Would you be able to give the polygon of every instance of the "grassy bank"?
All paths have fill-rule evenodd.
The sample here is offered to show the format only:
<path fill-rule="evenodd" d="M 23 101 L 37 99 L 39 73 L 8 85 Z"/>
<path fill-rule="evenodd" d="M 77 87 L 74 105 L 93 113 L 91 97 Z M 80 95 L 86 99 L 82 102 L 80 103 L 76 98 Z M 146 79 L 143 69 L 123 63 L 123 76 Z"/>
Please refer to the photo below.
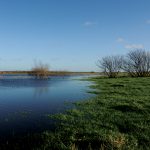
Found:
<path fill-rule="evenodd" d="M 94 98 L 81 102 L 75 103 L 75 108 L 66 112 L 66 114 L 59 114 L 51 117 L 59 120 L 59 124 L 57 130 L 54 132 L 46 132 L 38 137 L 36 135 L 37 146 L 33 146 L 35 150 L 50 150 L 48 149 L 57 150 L 117 150 L 150 150 L 150 78 L 126 78 L 128 77 L 112 79 L 105 78 L 97 78 L 89 79 L 95 83 L 92 87 L 91 93 L 97 94 Z M 21 141 L 22 148 L 25 142 L 25 148 L 27 145 L 23 138 Z M 32 138 L 28 139 L 29 147 L 32 145 Z M 18 148 L 21 144 L 17 144 Z"/>
<path fill-rule="evenodd" d="M 56 131 L 55 135 L 49 133 L 45 133 L 45 144 L 42 148 L 49 149 L 47 148 L 56 149 L 69 149 L 69 148 L 73 150 L 78 149 L 92 149 L 99 150 L 97 149 L 108 150 L 116 149 L 137 150 L 150 150 L 150 78 L 117 78 L 115 79 L 101 78 L 90 79 L 96 83 L 91 87 L 96 90 L 91 92 L 97 94 L 96 97 L 84 102 L 77 103 L 75 109 L 69 111 L 65 114 L 60 114 L 54 117 L 60 120 L 60 128 Z"/>

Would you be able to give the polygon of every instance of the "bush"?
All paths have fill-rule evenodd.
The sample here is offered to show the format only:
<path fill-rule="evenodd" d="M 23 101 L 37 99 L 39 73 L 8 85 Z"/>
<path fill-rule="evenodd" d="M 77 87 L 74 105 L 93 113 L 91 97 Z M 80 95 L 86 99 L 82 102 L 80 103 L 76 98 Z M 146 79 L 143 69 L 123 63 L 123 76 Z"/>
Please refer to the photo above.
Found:
<path fill-rule="evenodd" d="M 135 77 L 143 77 L 150 76 L 150 52 L 140 49 L 135 50 L 131 51 L 130 51 L 125 58 L 123 62 L 123 70 L 127 72 L 130 76 Z"/>
<path fill-rule="evenodd" d="M 33 76 L 37 79 L 47 79 L 49 75 L 49 66 L 46 64 L 44 64 L 40 62 L 41 63 L 36 64 L 35 67 L 34 66 L 29 74 Z"/>
<path fill-rule="evenodd" d="M 121 56 L 108 56 L 104 57 L 100 60 L 98 60 L 98 64 L 97 64 L 100 69 L 101 69 L 104 74 L 111 78 L 117 77 L 117 76 L 121 70 L 123 61 L 123 57 Z"/>

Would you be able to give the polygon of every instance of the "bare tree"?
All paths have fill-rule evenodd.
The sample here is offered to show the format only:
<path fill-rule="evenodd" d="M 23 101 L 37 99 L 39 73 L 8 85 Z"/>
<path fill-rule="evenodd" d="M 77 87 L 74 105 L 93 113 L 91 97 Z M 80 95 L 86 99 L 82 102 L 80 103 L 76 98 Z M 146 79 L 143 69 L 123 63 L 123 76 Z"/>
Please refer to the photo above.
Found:
<path fill-rule="evenodd" d="M 138 76 L 136 77 L 143 77 L 150 76 L 150 52 L 140 49 L 138 49 L 136 50 L 130 51 L 125 58 L 123 62 L 123 70 L 127 72 L 128 72 L 129 75 L 134 77 Z"/>
<path fill-rule="evenodd" d="M 34 64 L 36 65 L 34 66 L 29 74 L 33 76 L 37 79 L 47 79 L 49 75 L 49 66 L 46 64 L 41 63 L 43 62 L 39 62 Z"/>
<path fill-rule="evenodd" d="M 104 57 L 100 60 L 98 60 L 98 62 L 97 66 L 101 69 L 104 74 L 111 78 L 117 77 L 117 76 L 121 70 L 123 61 L 123 57 L 118 55 L 116 56 L 108 56 Z"/>

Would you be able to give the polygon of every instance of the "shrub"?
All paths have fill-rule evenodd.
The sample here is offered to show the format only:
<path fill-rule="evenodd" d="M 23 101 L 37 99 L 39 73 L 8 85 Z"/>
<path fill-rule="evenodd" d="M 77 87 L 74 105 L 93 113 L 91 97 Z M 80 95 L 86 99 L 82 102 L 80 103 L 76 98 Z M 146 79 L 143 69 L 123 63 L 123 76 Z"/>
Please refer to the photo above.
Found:
<path fill-rule="evenodd" d="M 117 77 L 117 76 L 121 70 L 123 61 L 123 57 L 121 56 L 108 56 L 104 57 L 100 60 L 98 60 L 98 64 L 97 64 L 100 69 L 101 69 L 104 74 L 111 78 Z"/>
<path fill-rule="evenodd" d="M 123 62 L 123 70 L 127 72 L 130 76 L 135 77 L 143 77 L 150 76 L 150 52 L 140 49 L 135 50 L 131 51 L 130 51 L 125 58 Z"/>
<path fill-rule="evenodd" d="M 41 63 L 36 64 L 35 67 L 34 66 L 29 74 L 33 76 L 37 79 L 47 79 L 49 75 L 49 66 L 46 64 L 44 64 L 40 62 Z"/>

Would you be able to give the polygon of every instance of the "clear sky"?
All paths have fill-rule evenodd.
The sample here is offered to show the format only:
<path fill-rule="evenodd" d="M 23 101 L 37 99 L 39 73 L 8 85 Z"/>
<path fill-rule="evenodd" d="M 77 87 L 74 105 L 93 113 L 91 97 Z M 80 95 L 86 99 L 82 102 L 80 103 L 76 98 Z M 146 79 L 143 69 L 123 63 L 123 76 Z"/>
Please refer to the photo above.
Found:
<path fill-rule="evenodd" d="M 136 48 L 144 48 L 149 51 L 150 47 L 150 0 L 0 0 L 0 70 L 28 70 L 33 67 L 35 60 L 50 64 L 49 65 L 52 70 L 84 71 L 97 71 L 98 69 L 95 64 L 99 58 L 109 55 L 124 54 L 130 50 Z"/>

